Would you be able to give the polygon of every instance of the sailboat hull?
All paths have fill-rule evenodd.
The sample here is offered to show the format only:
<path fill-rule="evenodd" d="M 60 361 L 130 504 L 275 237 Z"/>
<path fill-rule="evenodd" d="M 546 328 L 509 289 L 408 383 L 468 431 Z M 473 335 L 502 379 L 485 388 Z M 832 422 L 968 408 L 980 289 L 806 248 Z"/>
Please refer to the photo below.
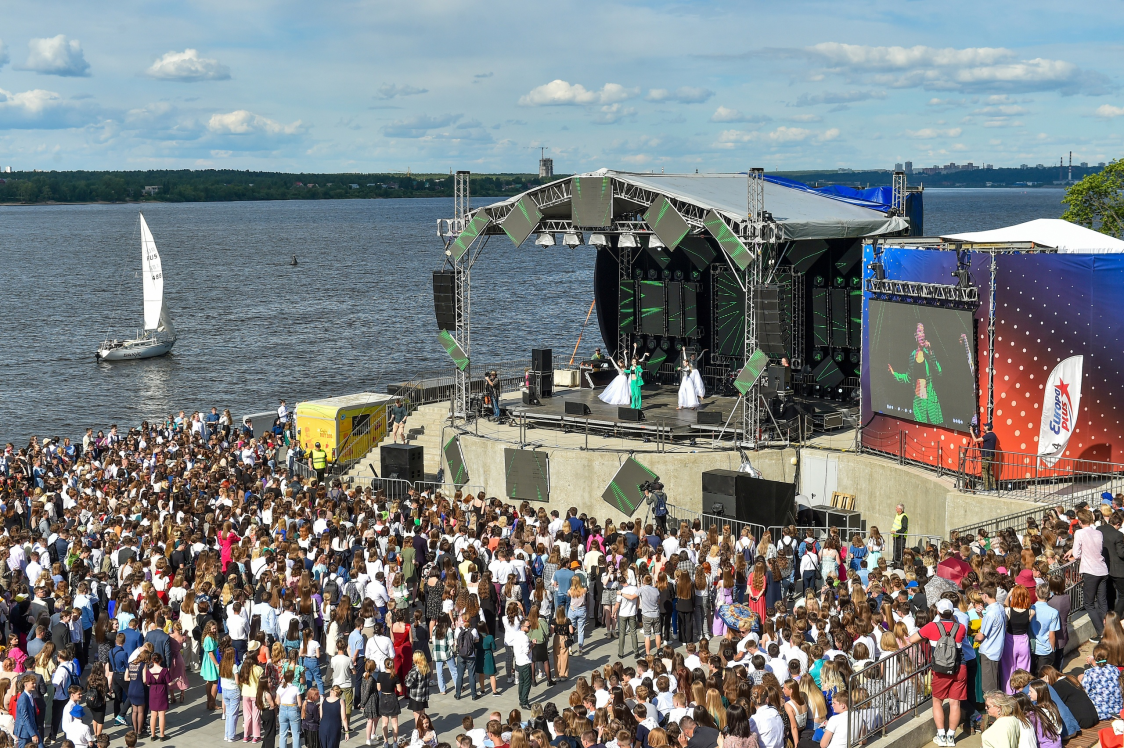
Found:
<path fill-rule="evenodd" d="M 172 348 L 177 340 L 139 339 L 101 347 L 96 353 L 97 360 L 111 362 L 147 359 L 161 356 L 167 354 Z"/>

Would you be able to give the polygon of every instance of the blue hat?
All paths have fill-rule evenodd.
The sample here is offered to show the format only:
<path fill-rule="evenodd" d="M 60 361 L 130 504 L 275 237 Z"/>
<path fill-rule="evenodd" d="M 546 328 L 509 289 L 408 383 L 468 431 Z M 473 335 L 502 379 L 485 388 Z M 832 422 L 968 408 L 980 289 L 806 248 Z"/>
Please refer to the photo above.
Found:
<path fill-rule="evenodd" d="M 73 707 L 71 708 L 70 713 L 72 717 L 79 719 L 83 718 L 84 714 L 84 709 L 79 703 L 75 703 Z"/>
<path fill-rule="evenodd" d="M 917 581 L 911 581 L 906 584 L 907 588 L 915 588 L 919 586 Z"/>
<path fill-rule="evenodd" d="M 1111 492 L 1106 491 L 1101 494 L 1102 503 L 1107 504 L 1111 504 L 1113 500 L 1113 496 Z"/>

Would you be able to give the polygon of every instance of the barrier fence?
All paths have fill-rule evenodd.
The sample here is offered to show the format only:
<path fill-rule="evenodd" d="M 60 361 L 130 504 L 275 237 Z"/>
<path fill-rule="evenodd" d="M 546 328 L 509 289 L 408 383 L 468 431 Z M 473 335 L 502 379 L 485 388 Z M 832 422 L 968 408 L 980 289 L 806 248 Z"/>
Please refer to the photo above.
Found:
<path fill-rule="evenodd" d="M 885 736 L 889 728 L 897 722 L 917 716 L 923 708 L 927 708 L 931 698 L 931 644 L 924 640 L 905 647 L 853 673 L 848 682 L 849 701 L 847 726 L 847 747 L 862 745 L 869 740 Z"/>
<path fill-rule="evenodd" d="M 669 530 L 672 526 L 671 522 L 673 518 L 676 524 L 682 521 L 691 523 L 698 519 L 701 529 L 706 531 L 713 525 L 718 528 L 720 537 L 724 535 L 725 528 L 728 527 L 731 535 L 735 540 L 740 537 L 742 529 L 748 528 L 755 544 L 760 541 L 765 532 L 765 527 L 761 525 L 737 520 L 724 516 L 703 513 L 668 504 L 669 516 Z M 776 535 L 772 541 L 776 542 Z"/>
<path fill-rule="evenodd" d="M 1052 465 L 1047 465 L 1038 454 L 998 451 L 988 458 L 977 447 L 960 447 L 958 459 L 957 486 L 960 490 L 994 492 L 999 495 L 1015 495 L 1049 503 L 1082 496 L 1087 499 L 1104 491 L 1115 493 L 1124 489 L 1124 464 L 1102 461 L 1065 457 L 1060 458 Z"/>

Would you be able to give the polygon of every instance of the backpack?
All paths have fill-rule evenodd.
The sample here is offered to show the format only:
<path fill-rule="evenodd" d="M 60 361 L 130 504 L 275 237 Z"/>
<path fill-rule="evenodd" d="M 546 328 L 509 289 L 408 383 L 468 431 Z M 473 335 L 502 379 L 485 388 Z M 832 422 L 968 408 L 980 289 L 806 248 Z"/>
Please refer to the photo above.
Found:
<path fill-rule="evenodd" d="M 934 672 L 947 675 L 951 675 L 957 673 L 961 663 L 962 653 L 961 646 L 956 641 L 955 637 L 960 625 L 956 620 L 952 621 L 953 625 L 950 631 L 943 626 L 943 621 L 938 620 L 936 624 L 940 633 L 940 637 L 932 646 L 932 668 Z"/>
<path fill-rule="evenodd" d="M 532 573 L 535 578 L 541 578 L 543 575 L 545 564 L 541 555 L 536 554 L 533 558 L 532 565 Z"/>
<path fill-rule="evenodd" d="M 354 580 L 349 580 L 344 587 L 343 592 L 350 600 L 352 607 L 360 607 L 362 600 L 359 591 L 358 586 Z"/>
<path fill-rule="evenodd" d="M 475 654 L 475 642 L 472 635 L 471 630 L 466 628 L 461 631 L 457 638 L 457 655 L 464 658 L 472 658 Z"/>
<path fill-rule="evenodd" d="M 97 688 L 87 687 L 84 694 L 84 699 L 87 706 L 96 711 L 104 710 L 106 703 L 105 694 Z"/>
<path fill-rule="evenodd" d="M 334 576 L 330 576 L 324 586 L 324 594 L 328 601 L 333 604 L 336 604 L 339 599 L 340 588 Z"/>

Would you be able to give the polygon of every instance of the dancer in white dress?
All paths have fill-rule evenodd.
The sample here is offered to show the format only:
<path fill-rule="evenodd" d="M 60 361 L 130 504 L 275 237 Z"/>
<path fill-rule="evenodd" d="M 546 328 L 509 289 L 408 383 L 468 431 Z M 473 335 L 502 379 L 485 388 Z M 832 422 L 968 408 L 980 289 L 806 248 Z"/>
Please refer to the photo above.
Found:
<path fill-rule="evenodd" d="M 685 353 L 680 369 L 681 382 L 678 393 L 678 404 L 677 409 L 697 409 L 699 405 L 699 400 L 692 377 L 692 369 L 691 365 L 687 360 Z"/>
<path fill-rule="evenodd" d="M 690 374 L 690 378 L 693 384 L 698 399 L 701 400 L 705 397 L 705 385 L 702 377 L 699 371 L 697 362 L 701 360 L 703 355 L 708 349 L 703 349 L 703 351 L 691 358 L 690 365 L 691 370 Z"/>
<path fill-rule="evenodd" d="M 619 365 L 616 360 L 610 359 L 617 370 L 618 374 L 614 379 L 603 391 L 598 397 L 599 399 L 607 404 L 621 407 L 630 405 L 631 401 L 630 383 L 628 375 L 623 372 L 623 362 Z"/>

